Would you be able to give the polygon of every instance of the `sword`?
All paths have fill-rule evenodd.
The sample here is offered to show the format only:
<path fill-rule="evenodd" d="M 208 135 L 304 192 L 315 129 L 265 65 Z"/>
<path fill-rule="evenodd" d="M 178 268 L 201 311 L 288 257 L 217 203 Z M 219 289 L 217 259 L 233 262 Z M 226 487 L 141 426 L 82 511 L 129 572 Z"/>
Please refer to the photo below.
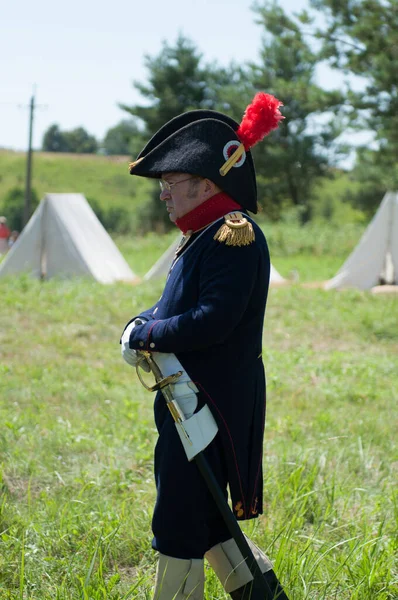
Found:
<path fill-rule="evenodd" d="M 263 588 L 265 598 L 269 597 L 270 589 L 246 539 L 219 485 L 203 452 L 199 451 L 193 458 L 207 486 L 232 537 L 235 541 L 253 577 L 253 582 Z M 175 383 L 182 374 L 182 370 L 165 378 L 149 351 L 137 351 L 139 358 L 136 369 L 139 380 L 148 391 L 161 391 L 174 421 L 184 437 L 190 442 L 189 434 L 185 427 L 183 422 L 188 421 L 173 395 L 170 385 Z M 156 383 L 152 386 L 147 385 L 143 379 L 140 370 L 145 362 L 154 376 Z"/>

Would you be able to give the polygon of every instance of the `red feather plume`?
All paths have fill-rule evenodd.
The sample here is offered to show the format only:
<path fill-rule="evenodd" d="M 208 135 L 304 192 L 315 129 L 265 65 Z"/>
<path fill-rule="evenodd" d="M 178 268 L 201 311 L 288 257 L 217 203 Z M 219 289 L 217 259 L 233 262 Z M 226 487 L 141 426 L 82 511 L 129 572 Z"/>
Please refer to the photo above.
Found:
<path fill-rule="evenodd" d="M 262 92 L 260 92 L 255 95 L 251 104 L 247 106 L 240 125 L 236 133 L 243 144 L 246 150 L 248 150 L 261 140 L 273 130 L 277 128 L 280 120 L 284 119 L 278 108 L 284 104 L 272 95 Z"/>

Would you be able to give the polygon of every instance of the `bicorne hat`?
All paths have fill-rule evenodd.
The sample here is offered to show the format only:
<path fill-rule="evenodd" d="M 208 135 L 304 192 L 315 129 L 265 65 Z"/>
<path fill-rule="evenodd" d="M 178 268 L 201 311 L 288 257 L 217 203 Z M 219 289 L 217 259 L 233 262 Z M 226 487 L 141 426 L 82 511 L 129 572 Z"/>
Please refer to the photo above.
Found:
<path fill-rule="evenodd" d="M 192 110 L 175 117 L 158 130 L 142 150 L 135 161 L 130 164 L 130 174 L 139 176 L 160 179 L 164 173 L 178 172 L 201 176 L 211 180 L 245 209 L 257 213 L 257 190 L 254 165 L 250 148 L 273 129 L 277 128 L 279 121 L 283 118 L 278 109 L 283 104 L 271 95 L 260 92 L 254 97 L 253 101 L 247 108 L 240 124 L 221 112 L 206 110 Z"/>

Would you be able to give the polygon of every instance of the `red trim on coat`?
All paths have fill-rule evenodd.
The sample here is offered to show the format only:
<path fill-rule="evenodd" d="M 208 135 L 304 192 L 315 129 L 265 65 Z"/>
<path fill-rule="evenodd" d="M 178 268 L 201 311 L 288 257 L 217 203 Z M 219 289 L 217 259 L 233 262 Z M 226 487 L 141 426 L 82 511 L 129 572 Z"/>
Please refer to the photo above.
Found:
<path fill-rule="evenodd" d="M 245 502 L 245 498 L 243 493 L 241 477 L 240 474 L 237 460 L 234 446 L 231 434 L 227 424 L 223 416 L 218 407 L 211 397 L 199 382 L 193 382 L 200 387 L 203 392 L 209 399 L 220 416 L 225 426 L 227 432 L 230 439 L 235 464 L 238 477 L 239 485 L 241 493 L 244 510 L 244 514 L 245 518 L 248 518 Z"/>
<path fill-rule="evenodd" d="M 260 458 L 257 473 L 257 475 L 255 479 L 255 483 L 254 488 L 251 504 L 251 514 L 254 514 L 253 511 L 255 499 L 255 495 L 257 487 L 257 483 L 258 481 L 261 468 L 262 460 L 262 456 L 260 453 Z M 262 429 L 262 435 L 264 436 L 265 425 L 266 407 L 266 393 L 264 396 L 263 412 L 263 416 L 262 420 L 263 424 Z"/>
<path fill-rule="evenodd" d="M 149 341 L 152 330 L 156 323 L 160 321 L 156 319 L 149 329 L 147 336 L 146 345 L 146 350 L 149 351 L 150 351 L 149 343 L 150 343 Z M 153 350 L 152 348 L 151 350 Z"/>

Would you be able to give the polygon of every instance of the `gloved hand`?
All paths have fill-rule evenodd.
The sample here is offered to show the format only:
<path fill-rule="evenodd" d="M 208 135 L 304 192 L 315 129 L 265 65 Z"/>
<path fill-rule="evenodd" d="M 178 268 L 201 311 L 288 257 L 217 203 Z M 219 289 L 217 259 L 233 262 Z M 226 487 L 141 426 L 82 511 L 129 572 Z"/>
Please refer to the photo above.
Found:
<path fill-rule="evenodd" d="M 140 358 L 139 353 L 134 349 L 130 349 L 129 345 L 129 341 L 131 332 L 137 324 L 138 325 L 143 324 L 144 320 L 137 318 L 132 322 L 128 325 L 123 333 L 121 340 L 121 353 L 123 358 L 127 363 L 135 368 Z M 147 362 L 143 360 L 140 365 L 146 372 L 150 372 L 150 368 Z"/>

